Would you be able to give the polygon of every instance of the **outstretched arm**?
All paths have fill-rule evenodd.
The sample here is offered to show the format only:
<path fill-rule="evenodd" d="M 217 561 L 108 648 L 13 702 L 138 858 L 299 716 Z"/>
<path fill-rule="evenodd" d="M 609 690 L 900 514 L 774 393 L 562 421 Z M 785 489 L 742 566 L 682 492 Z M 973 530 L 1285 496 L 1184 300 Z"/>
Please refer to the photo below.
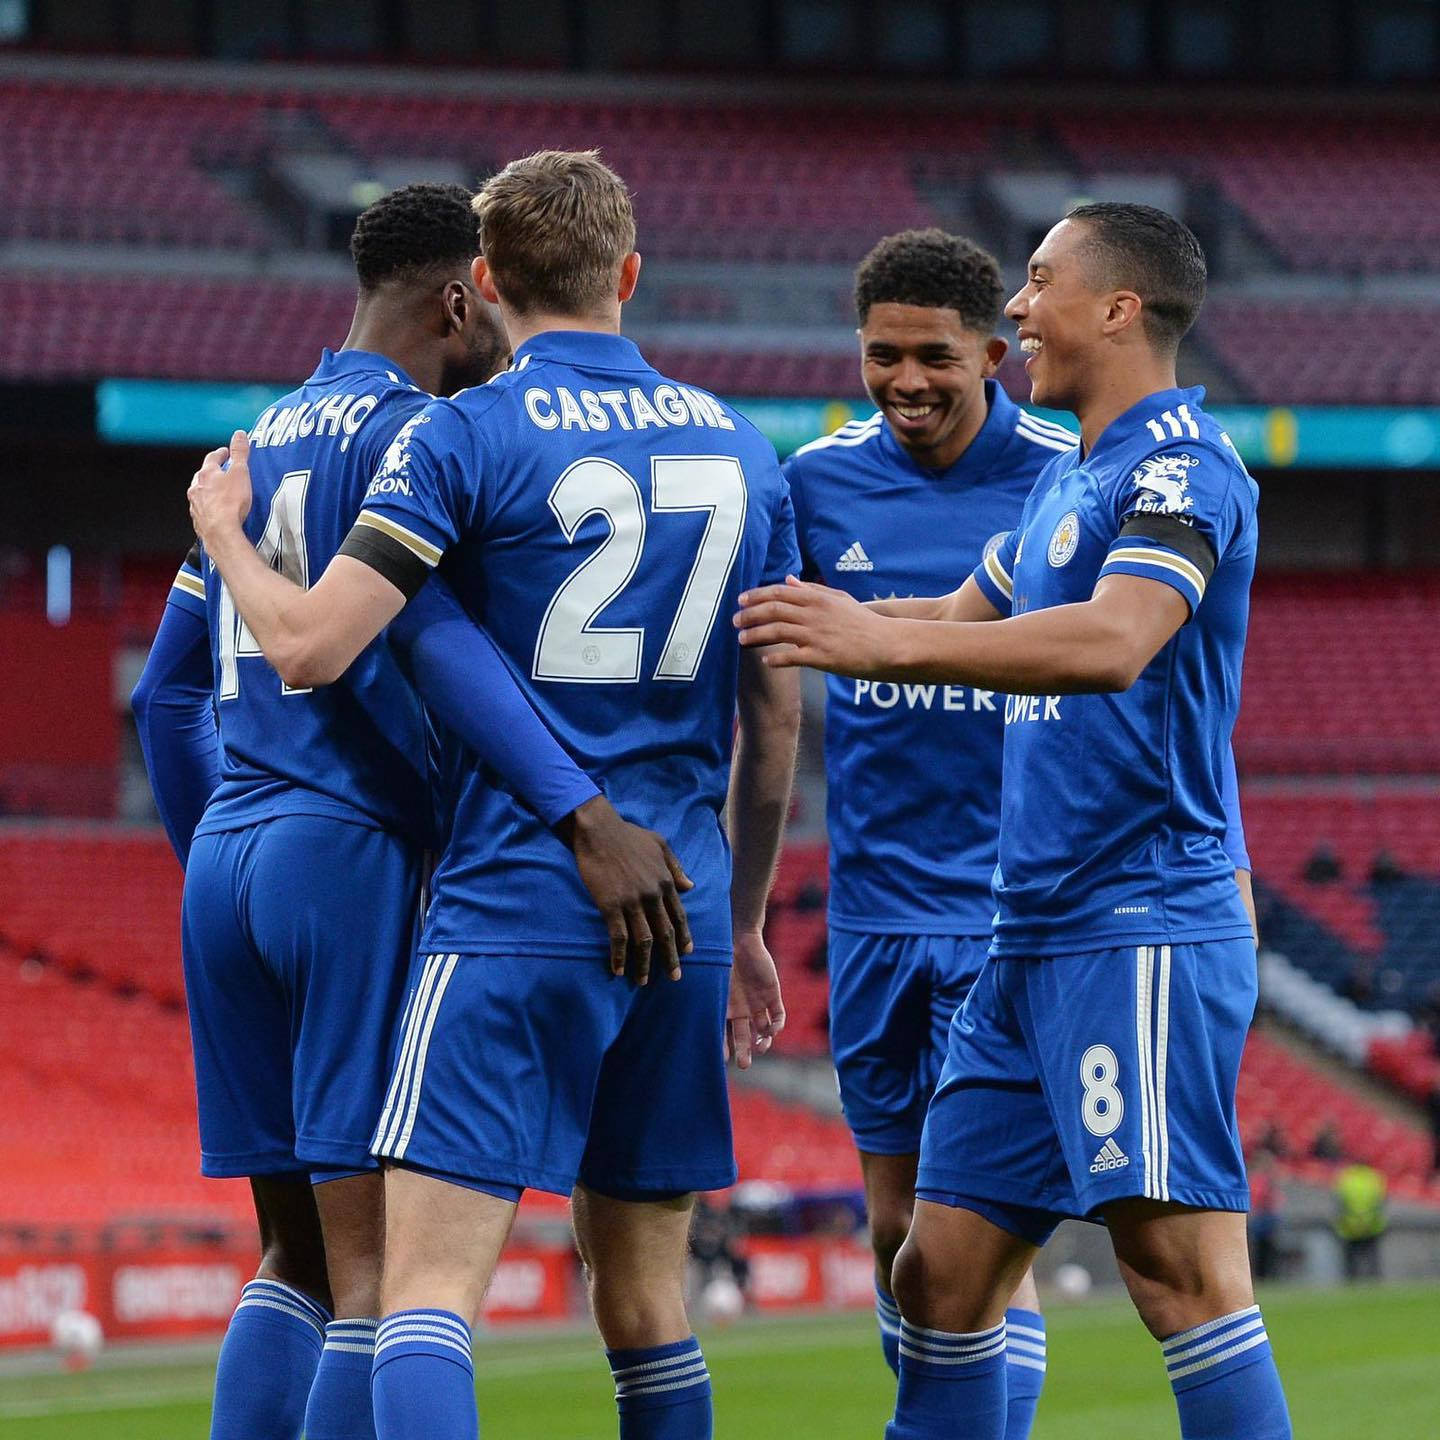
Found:
<path fill-rule="evenodd" d="M 866 602 L 866 608 L 879 615 L 899 619 L 963 622 L 982 622 L 1001 619 L 1002 615 L 985 595 L 972 575 L 955 591 L 943 596 L 898 598 Z"/>
<path fill-rule="evenodd" d="M 304 688 L 333 683 L 406 603 L 405 592 L 370 566 L 347 555 L 336 555 L 316 585 L 306 590 L 272 569 L 259 555 L 242 528 L 253 498 L 248 467 L 249 441 L 244 431 L 235 431 L 230 446 L 210 451 L 187 492 L 195 530 L 266 658 L 289 687 Z"/>
<path fill-rule="evenodd" d="M 186 864 L 195 828 L 218 781 L 218 741 L 213 708 L 213 677 L 207 625 L 202 614 L 167 603 L 144 667 L 130 698 L 140 743 L 159 816 L 182 867 Z"/>
<path fill-rule="evenodd" d="M 1044 609 L 989 623 L 901 619 L 875 613 L 842 592 L 793 580 L 742 595 L 738 624 L 743 645 L 781 646 L 765 655 L 765 663 L 773 668 L 801 665 L 867 679 L 968 684 L 1018 694 L 1112 692 L 1126 690 L 1189 616 L 1189 607 L 1179 592 L 1161 583 L 1119 573 L 1102 577 L 1089 601 Z"/>

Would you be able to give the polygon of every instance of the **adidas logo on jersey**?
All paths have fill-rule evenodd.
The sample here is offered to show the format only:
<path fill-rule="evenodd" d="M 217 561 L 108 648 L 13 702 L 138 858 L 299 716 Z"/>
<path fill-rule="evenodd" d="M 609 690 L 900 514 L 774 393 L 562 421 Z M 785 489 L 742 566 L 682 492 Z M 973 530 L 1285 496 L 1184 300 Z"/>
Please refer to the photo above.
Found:
<path fill-rule="evenodd" d="M 848 548 L 836 563 L 836 570 L 844 572 L 867 571 L 873 571 L 874 565 L 866 553 L 861 543 L 857 540 Z"/>
<path fill-rule="evenodd" d="M 1129 1166 L 1130 1160 L 1112 1137 L 1107 1139 L 1089 1168 L 1091 1174 L 1100 1174 Z"/>

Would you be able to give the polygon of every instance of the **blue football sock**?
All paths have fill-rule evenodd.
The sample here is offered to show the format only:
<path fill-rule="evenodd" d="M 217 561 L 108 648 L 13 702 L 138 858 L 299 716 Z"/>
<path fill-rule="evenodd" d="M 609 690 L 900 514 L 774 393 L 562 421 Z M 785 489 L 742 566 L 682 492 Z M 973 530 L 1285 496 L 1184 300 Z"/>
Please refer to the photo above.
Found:
<path fill-rule="evenodd" d="M 372 1380 L 372 1397 L 376 1435 L 382 1440 L 479 1440 L 470 1329 L 458 1315 L 444 1310 L 412 1309 L 387 1316 L 378 1326 Z"/>
<path fill-rule="evenodd" d="M 885 1431 L 886 1440 L 988 1440 L 1005 1440 L 1007 1397 L 1006 1327 L 1002 1323 L 982 1332 L 952 1333 L 921 1327 L 902 1320 L 899 1348 L 900 1357 L 899 1384 L 895 1417 Z"/>
<path fill-rule="evenodd" d="M 713 1415 L 710 1379 L 698 1339 L 692 1335 L 685 1340 L 648 1348 L 606 1350 L 615 1381 L 621 1440 L 709 1440 L 713 1433 Z"/>
<path fill-rule="evenodd" d="M 901 1318 L 898 1306 L 892 1296 L 884 1291 L 877 1282 L 875 1307 L 883 1356 L 889 1368 L 898 1376 L 899 1372 L 899 1342 Z"/>
<path fill-rule="evenodd" d="M 327 1326 L 323 1352 L 313 1382 L 305 1415 L 305 1440 L 375 1440 L 371 1385 L 378 1321 L 367 1318 L 334 1320 Z"/>
<path fill-rule="evenodd" d="M 298 1440 L 304 1420 L 306 1403 L 321 1353 L 328 1313 L 311 1298 L 282 1282 L 258 1278 L 245 1285 L 224 1336 L 217 1365 L 210 1440 L 253 1440 L 257 1435 L 280 1440 Z"/>
<path fill-rule="evenodd" d="M 1027 1440 L 1030 1435 L 1046 1372 L 1047 1352 L 1045 1321 L 1039 1312 L 1013 1307 L 1006 1311 L 1007 1409 L 1005 1440 Z"/>
<path fill-rule="evenodd" d="M 1258 1304 L 1176 1334 L 1162 1343 L 1168 1376 L 1175 1393 L 1183 1440 L 1290 1440 L 1292 1432 L 1285 1398 Z"/>

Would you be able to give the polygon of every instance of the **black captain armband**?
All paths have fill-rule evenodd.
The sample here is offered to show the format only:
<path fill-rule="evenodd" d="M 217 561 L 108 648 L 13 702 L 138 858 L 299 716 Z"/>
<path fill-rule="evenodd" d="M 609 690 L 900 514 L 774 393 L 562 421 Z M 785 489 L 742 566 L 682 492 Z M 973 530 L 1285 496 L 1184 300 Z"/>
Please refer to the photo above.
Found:
<path fill-rule="evenodd" d="M 359 560 L 399 589 L 408 601 L 417 593 L 429 576 L 430 567 L 402 542 L 371 526 L 359 522 L 350 531 L 337 553 Z"/>
<path fill-rule="evenodd" d="M 1198 569 L 1207 585 L 1214 572 L 1217 562 L 1216 552 L 1207 537 L 1179 518 L 1161 513 L 1143 513 L 1134 515 L 1122 525 L 1119 535 L 1127 539 L 1141 538 L 1162 545 L 1186 558 Z"/>

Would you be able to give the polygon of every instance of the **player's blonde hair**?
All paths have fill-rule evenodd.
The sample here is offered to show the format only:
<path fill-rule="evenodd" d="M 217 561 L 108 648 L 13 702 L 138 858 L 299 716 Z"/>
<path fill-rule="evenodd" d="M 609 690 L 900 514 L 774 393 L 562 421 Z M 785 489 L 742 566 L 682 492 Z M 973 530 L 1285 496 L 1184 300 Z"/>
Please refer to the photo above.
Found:
<path fill-rule="evenodd" d="M 497 288 L 507 305 L 520 314 L 542 313 L 585 315 L 614 299 L 621 264 L 635 247 L 636 229 L 629 191 L 620 177 L 600 160 L 598 151 L 551 151 L 541 151 L 510 163 L 481 187 L 472 204 L 479 226 L 481 248 Z"/>

